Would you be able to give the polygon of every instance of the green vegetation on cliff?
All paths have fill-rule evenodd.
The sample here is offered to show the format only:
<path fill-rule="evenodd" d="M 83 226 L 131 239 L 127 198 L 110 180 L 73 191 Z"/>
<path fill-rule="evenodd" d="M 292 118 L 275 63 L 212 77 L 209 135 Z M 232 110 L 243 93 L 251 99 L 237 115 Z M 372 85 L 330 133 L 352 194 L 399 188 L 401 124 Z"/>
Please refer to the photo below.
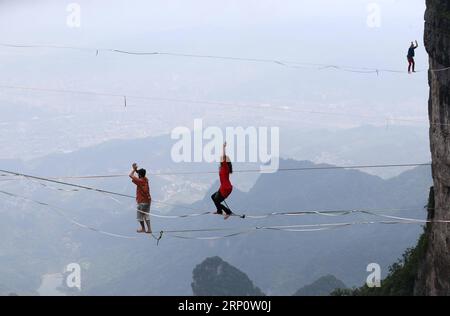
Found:
<path fill-rule="evenodd" d="M 417 245 L 413 248 L 407 249 L 401 258 L 397 262 L 390 266 L 388 275 L 381 283 L 381 287 L 370 288 L 366 285 L 359 288 L 349 289 L 338 289 L 332 292 L 331 295 L 336 296 L 413 296 L 418 291 L 420 292 L 420 288 L 418 289 L 418 274 L 424 257 L 426 252 L 428 242 L 427 238 L 426 227 L 424 232 L 419 238 Z M 434 211 L 434 195 L 433 188 L 431 188 L 429 196 L 428 207 L 429 212 Z"/>

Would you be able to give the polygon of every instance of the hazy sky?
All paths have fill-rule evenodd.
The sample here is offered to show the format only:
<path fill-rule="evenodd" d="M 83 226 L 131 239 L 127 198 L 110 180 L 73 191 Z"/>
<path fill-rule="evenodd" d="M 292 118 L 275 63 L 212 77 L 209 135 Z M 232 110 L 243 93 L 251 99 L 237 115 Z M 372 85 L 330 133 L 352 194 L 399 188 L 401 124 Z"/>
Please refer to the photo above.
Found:
<path fill-rule="evenodd" d="M 290 60 L 302 62 L 406 70 L 406 53 L 410 40 L 418 39 L 420 47 L 417 51 L 417 68 L 427 69 L 427 57 L 422 45 L 424 1 L 417 0 L 363 1 L 359 0 L 273 1 L 77 1 L 81 9 L 81 24 L 79 28 L 68 27 L 67 22 L 69 1 L 0 1 L 0 42 L 14 44 L 67 45 L 79 47 L 110 48 L 139 51 L 153 51 Z M 426 71 L 415 75 L 383 73 L 379 75 L 349 73 L 330 70 L 292 69 L 273 64 L 238 62 L 163 56 L 133 56 L 91 51 L 12 48 L 0 47 L 0 85 L 9 85 L 96 91 L 135 95 L 285 106 L 302 110 L 337 111 L 351 114 L 419 118 L 426 118 L 428 85 Z M 169 131 L 180 124 L 189 125 L 195 117 L 202 117 L 211 124 L 284 125 L 294 128 L 345 127 L 384 122 L 342 117 L 310 116 L 306 114 L 188 103 L 153 102 L 129 98 L 129 108 L 123 109 L 123 99 L 24 91 L 0 88 L 0 128 L 3 136 L 0 142 L 6 149 L 0 156 L 22 158 L 62 150 L 71 150 L 112 138 L 127 138 L 147 136 Z M 380 27 L 369 27 L 367 20 L 373 9 L 367 6 L 375 3 L 380 11 Z"/>
<path fill-rule="evenodd" d="M 406 57 L 409 42 L 418 39 L 420 47 L 416 52 L 417 68 L 427 70 L 428 60 L 423 44 L 425 0 L 162 0 L 158 1 L 140 0 L 0 0 L 0 165 L 7 169 L 4 159 L 28 159 L 56 152 L 67 152 L 113 139 L 130 139 L 167 133 L 181 125 L 192 127 L 194 118 L 203 118 L 205 125 L 256 127 L 279 127 L 285 152 L 280 155 L 341 165 L 426 162 L 429 157 L 427 122 L 428 81 L 426 71 L 408 76 Z M 145 250 L 141 255 L 148 256 L 150 261 L 136 260 L 138 266 L 128 263 L 134 253 L 122 254 L 116 264 L 103 268 L 101 256 L 110 264 L 122 248 L 115 238 L 104 244 L 101 237 L 64 224 L 50 210 L 27 201 L 8 198 L 0 201 L 2 241 L 6 247 L 0 256 L 2 271 L 9 271 L 7 287 L 29 282 L 28 275 L 59 271 L 67 259 L 89 264 L 88 288 L 111 275 L 120 279 L 123 263 L 131 276 L 141 269 L 139 262 L 146 262 L 163 272 L 175 273 L 178 285 L 189 287 L 191 268 L 186 263 L 171 269 L 164 252 L 151 252 L 145 240 Z M 121 203 L 93 193 L 50 191 L 36 181 L 2 182 L 6 190 L 45 201 L 69 211 L 67 215 L 84 223 L 116 233 L 134 228 L 134 210 L 127 207 L 132 200 Z M 288 68 L 278 64 L 152 55 L 144 56 L 117 54 L 101 51 L 97 57 L 95 48 L 111 48 L 135 51 L 153 51 L 282 60 L 361 67 L 399 69 L 405 73 L 353 73 L 327 69 Z M 216 175 L 206 176 L 157 178 L 152 186 L 152 196 L 159 200 L 185 204 L 204 197 Z M 9 86 L 106 92 L 121 95 L 116 97 L 31 91 L 5 88 Z M 134 189 L 130 183 L 117 179 L 85 184 L 126 193 Z M 253 173 L 234 174 L 233 183 L 239 189 L 250 189 L 258 175 Z M 133 98 L 131 95 L 233 103 L 237 106 L 191 102 L 172 102 Z M 67 5 L 77 3 L 81 9 L 80 28 L 69 27 Z M 414 128 L 391 128 L 386 124 L 389 117 L 423 120 L 413 124 Z M 1 44 L 73 46 L 95 50 L 74 50 L 39 48 L 10 48 Z M 163 168 L 140 153 L 129 152 L 138 163 L 154 170 Z M 96 157 L 86 167 L 103 166 L 111 157 Z M 374 9 L 379 8 L 379 27 L 371 27 L 369 22 Z M 298 244 L 319 249 L 315 235 L 308 244 L 299 234 Z M 69 164 L 58 164 L 58 169 L 70 175 L 79 175 Z M 308 262 L 304 271 L 323 271 L 322 265 Z M 167 228 L 186 225 L 184 221 L 171 224 L 157 220 L 155 224 Z M 399 256 L 406 234 L 396 234 L 401 237 L 392 258 Z M 216 251 L 211 240 L 198 255 Z M 397 170 L 367 170 L 391 177 Z M 113 227 L 118 215 L 129 211 L 131 215 Z M 165 248 L 180 253 L 187 248 L 180 242 L 180 248 Z M 111 167 L 106 163 L 115 172 L 129 167 L 124 165 Z M 354 230 L 348 230 L 346 239 L 354 240 Z M 376 232 L 364 229 L 372 242 Z M 411 125 L 403 121 L 389 120 L 390 124 Z M 223 249 L 226 254 L 234 239 L 230 239 Z M 275 202 L 282 208 L 283 197 L 275 197 Z M 385 243 L 373 244 L 386 252 Z M 106 251 L 93 254 L 101 244 Z M 139 287 L 139 280 L 126 279 Z M 124 108 L 123 95 L 127 95 L 127 107 Z M 334 188 L 323 186 L 322 193 Z M 254 257 L 252 250 L 242 254 Z M 353 130 L 334 130 L 362 126 Z M 375 124 L 384 128 L 366 127 Z M 331 129 L 329 134 L 319 128 Z"/>

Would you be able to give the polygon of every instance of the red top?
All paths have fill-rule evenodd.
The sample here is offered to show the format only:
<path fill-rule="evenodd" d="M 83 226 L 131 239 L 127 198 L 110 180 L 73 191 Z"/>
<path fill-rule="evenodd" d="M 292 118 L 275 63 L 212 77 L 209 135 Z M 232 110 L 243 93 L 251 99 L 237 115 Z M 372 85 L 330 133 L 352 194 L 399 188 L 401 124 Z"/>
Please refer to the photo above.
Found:
<path fill-rule="evenodd" d="M 146 177 L 142 178 L 132 177 L 132 182 L 137 185 L 136 190 L 136 199 L 137 203 L 150 203 L 151 199 L 149 184 L 148 180 Z"/>
<path fill-rule="evenodd" d="M 222 197 L 226 198 L 227 197 L 231 194 L 233 188 L 229 178 L 230 171 L 228 165 L 226 161 L 222 161 L 224 162 L 221 162 L 221 166 L 219 171 L 220 183 L 220 187 L 219 191 L 222 196 Z"/>

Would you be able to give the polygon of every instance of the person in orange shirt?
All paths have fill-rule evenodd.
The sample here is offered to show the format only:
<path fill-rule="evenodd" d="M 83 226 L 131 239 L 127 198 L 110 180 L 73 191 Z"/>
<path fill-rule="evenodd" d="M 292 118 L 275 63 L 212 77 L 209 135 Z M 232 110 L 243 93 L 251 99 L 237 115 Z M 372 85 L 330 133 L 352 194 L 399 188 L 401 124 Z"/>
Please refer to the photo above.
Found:
<path fill-rule="evenodd" d="M 146 169 L 138 169 L 137 163 L 133 163 L 132 170 L 129 175 L 136 187 L 137 216 L 137 219 L 140 224 L 141 228 L 136 231 L 139 233 L 152 233 L 150 222 L 150 211 L 151 199 L 149 183 L 148 179 L 146 177 Z M 147 229 L 146 231 L 145 224 L 147 224 Z"/>

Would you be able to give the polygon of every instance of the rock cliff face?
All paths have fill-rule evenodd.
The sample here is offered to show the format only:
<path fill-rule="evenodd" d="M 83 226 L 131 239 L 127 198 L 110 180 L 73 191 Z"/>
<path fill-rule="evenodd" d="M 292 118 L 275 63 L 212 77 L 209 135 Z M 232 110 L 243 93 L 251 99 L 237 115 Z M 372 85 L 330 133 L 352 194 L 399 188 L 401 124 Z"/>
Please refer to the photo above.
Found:
<path fill-rule="evenodd" d="M 429 57 L 429 84 L 430 88 L 429 103 L 430 137 L 430 142 L 432 157 L 434 189 L 434 209 L 429 209 L 428 218 L 434 220 L 450 220 L 450 70 L 436 71 L 450 66 L 450 0 L 427 0 L 426 4 L 424 41 Z M 414 293 L 425 295 L 450 295 L 450 224 L 435 223 L 429 224 L 426 230 L 427 244 L 426 253 L 422 267 L 419 272 L 419 281 Z"/>

